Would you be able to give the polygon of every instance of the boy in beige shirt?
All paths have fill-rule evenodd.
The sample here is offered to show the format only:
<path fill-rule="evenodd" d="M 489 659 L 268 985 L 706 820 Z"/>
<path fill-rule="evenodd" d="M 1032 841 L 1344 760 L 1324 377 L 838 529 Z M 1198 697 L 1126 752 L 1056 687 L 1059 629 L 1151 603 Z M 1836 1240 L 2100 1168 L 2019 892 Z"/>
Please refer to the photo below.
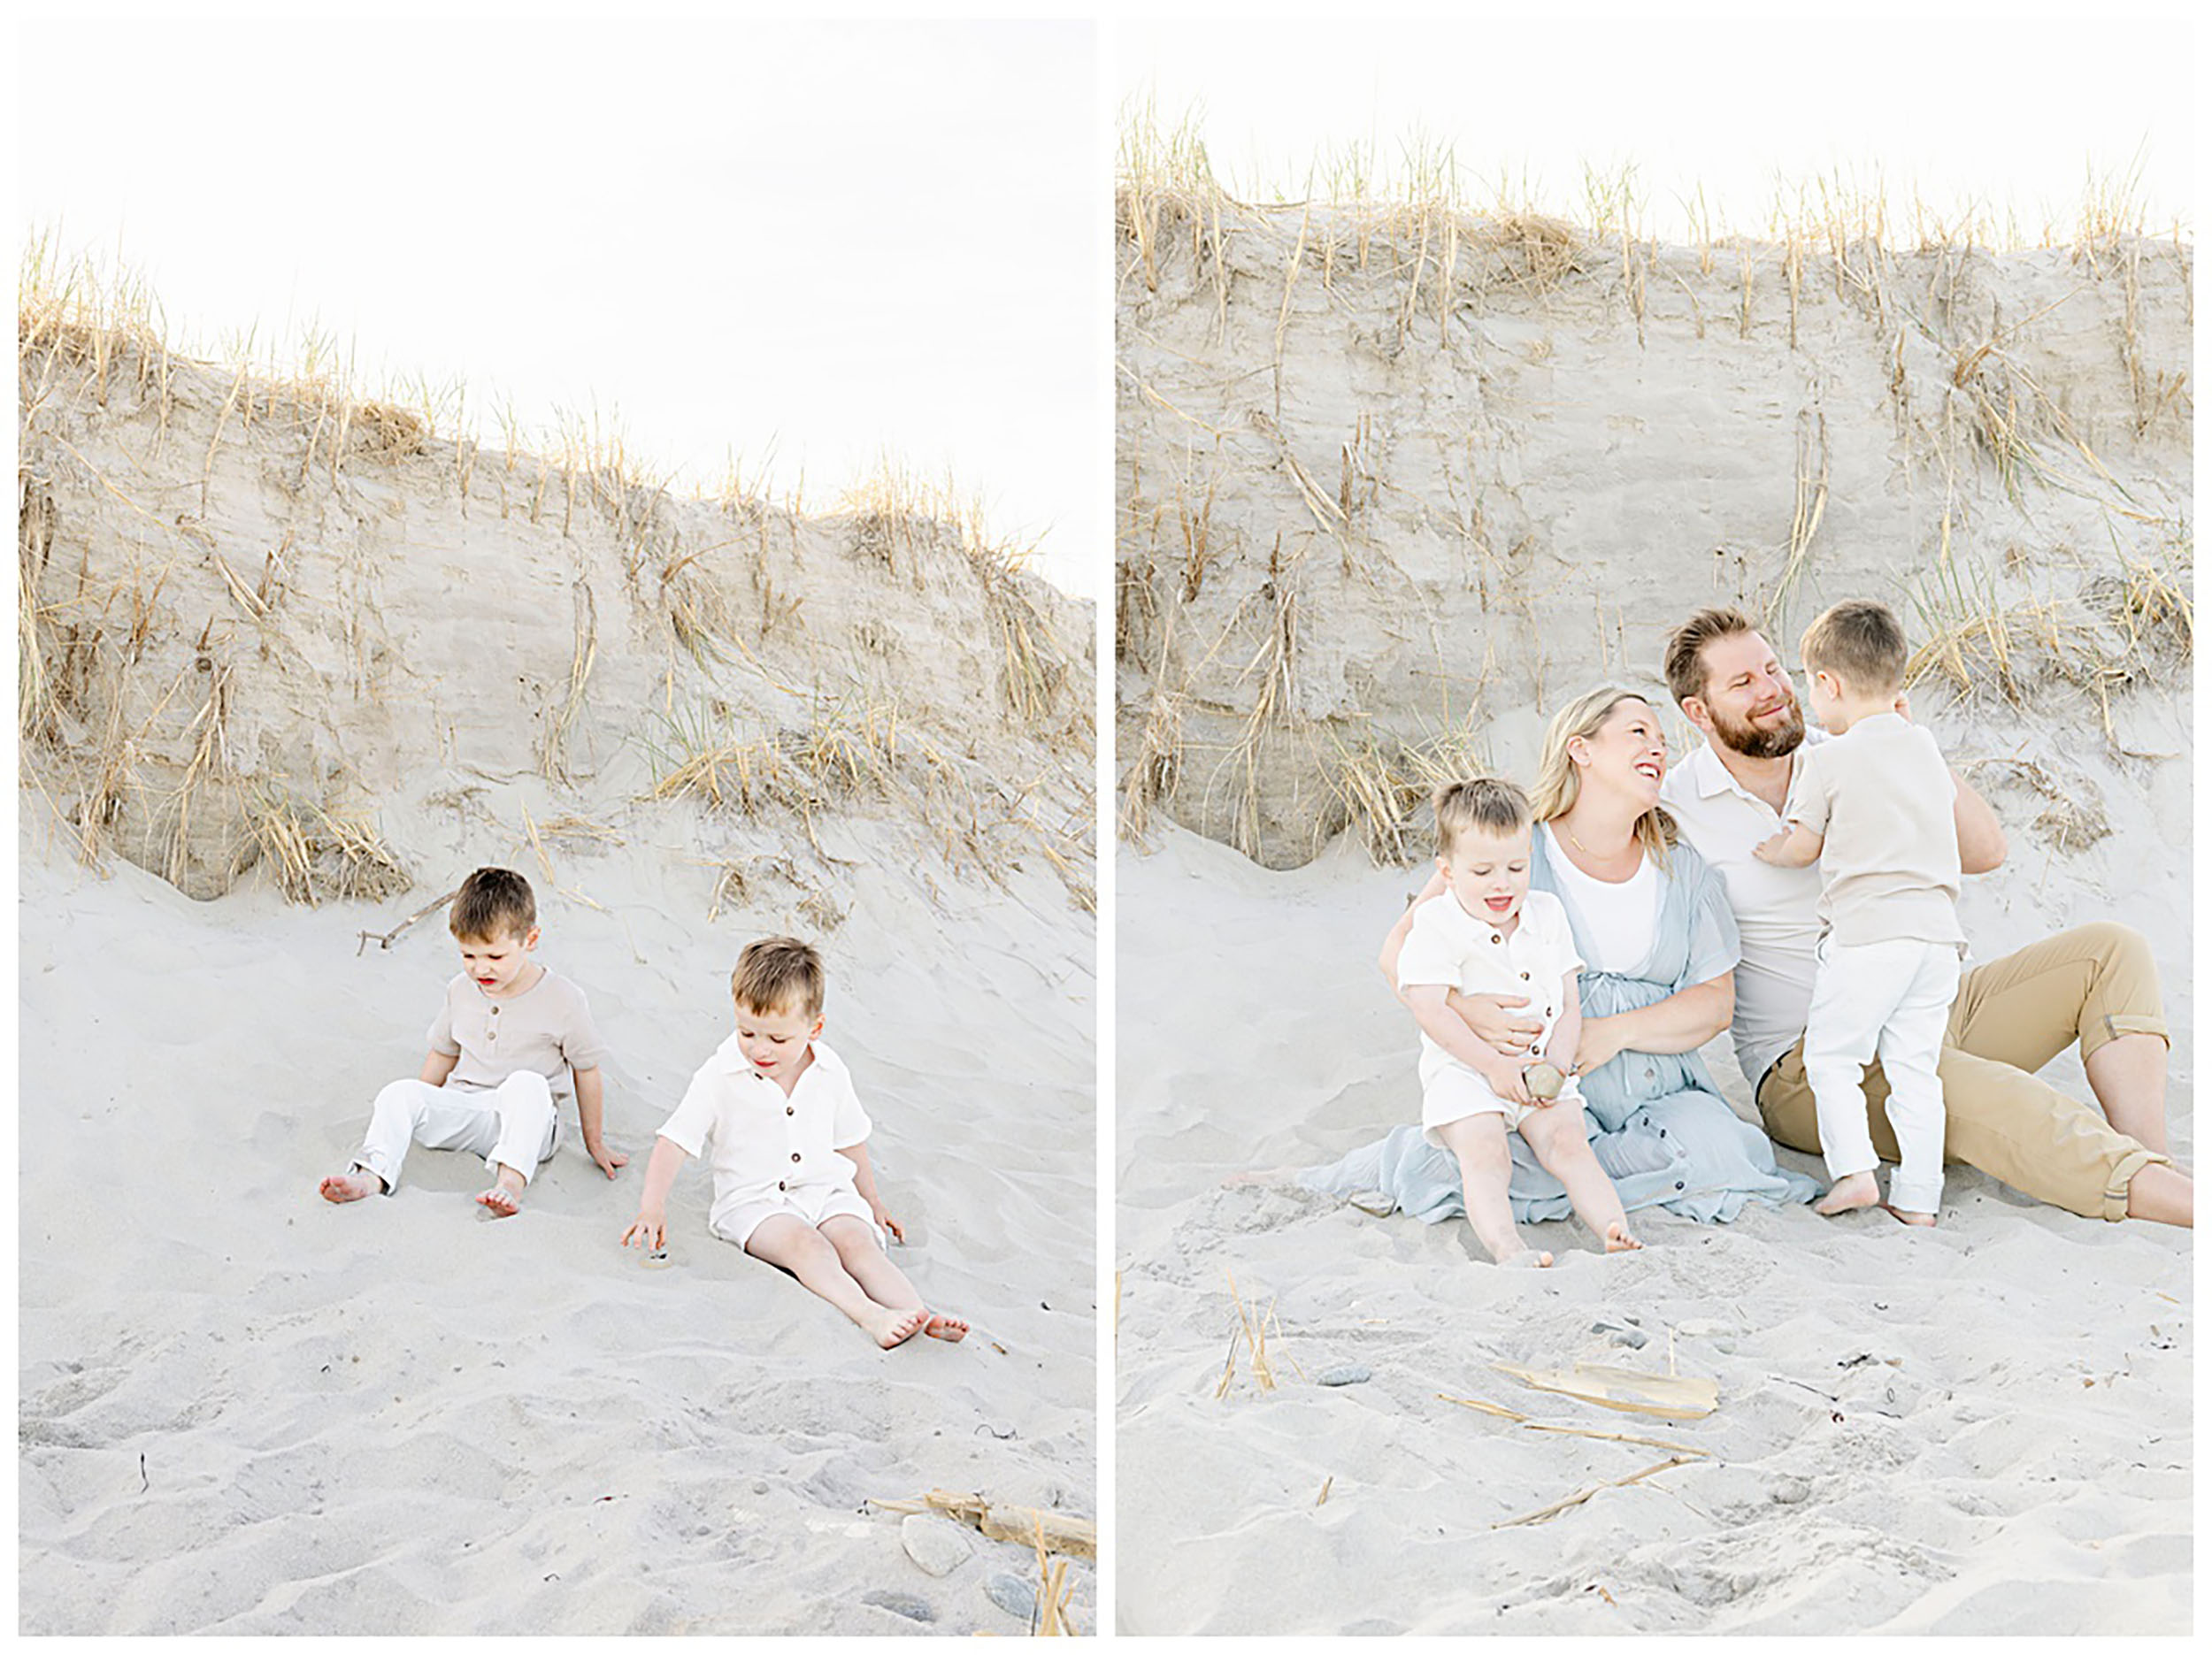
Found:
<path fill-rule="evenodd" d="M 1829 1216 L 1878 1200 L 1863 1080 L 1865 1065 L 1878 1054 L 1889 1089 L 1886 1107 L 1901 1153 L 1891 1184 L 1890 1211 L 1909 1224 L 1933 1224 L 1941 1193 L 1945 1115 L 1937 1063 L 1958 985 L 1964 939 L 1955 908 L 1962 879 L 1953 810 L 1955 785 L 1932 737 L 1901 715 L 1901 694 L 1908 653 L 1902 628 L 1886 605 L 1856 600 L 1835 605 L 1814 621 L 1801 644 L 1811 709 L 1834 739 L 1801 748 L 1784 815 L 1790 827 L 1754 849 L 1759 859 L 1784 868 L 1821 863 L 1823 932 L 1802 1051 L 1807 1080 L 1813 1090 L 1821 1148 L 1833 1184 L 1814 1209 Z"/>
<path fill-rule="evenodd" d="M 474 1199 L 495 1217 L 513 1216 L 536 1166 L 552 1155 L 557 1141 L 557 1100 L 569 1094 L 571 1075 L 586 1151 L 610 1179 L 627 1159 L 603 1143 L 601 1064 L 605 1054 L 580 988 L 529 958 L 540 938 L 533 893 L 526 879 L 507 869 L 484 868 L 472 872 L 455 896 L 449 920 L 465 969 L 449 982 L 428 1037 L 430 1050 L 418 1079 L 391 1082 L 378 1094 L 361 1150 L 345 1172 L 323 1178 L 319 1192 L 333 1204 L 392 1191 L 411 1144 L 484 1155 L 495 1182 Z"/>

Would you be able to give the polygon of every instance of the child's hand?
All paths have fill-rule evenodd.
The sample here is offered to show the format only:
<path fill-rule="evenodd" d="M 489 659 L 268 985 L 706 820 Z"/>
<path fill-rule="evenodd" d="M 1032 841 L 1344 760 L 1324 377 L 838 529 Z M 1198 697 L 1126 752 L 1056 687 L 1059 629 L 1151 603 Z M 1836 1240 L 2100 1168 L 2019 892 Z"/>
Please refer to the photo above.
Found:
<path fill-rule="evenodd" d="M 893 1218 L 885 1206 L 879 1201 L 871 1201 L 871 1208 L 875 1222 L 892 1237 L 903 1244 L 903 1228 Z"/>
<path fill-rule="evenodd" d="M 1776 864 L 1782 847 L 1790 837 L 1786 828 L 1753 847 L 1753 855 L 1763 862 Z"/>
<path fill-rule="evenodd" d="M 649 1213 L 641 1210 L 638 1216 L 625 1231 L 621 1238 L 621 1245 L 626 1247 L 634 1242 L 649 1252 L 660 1250 L 665 1244 L 664 1214 L 658 1212 Z"/>
<path fill-rule="evenodd" d="M 1478 1070 L 1500 1098 L 1525 1107 L 1532 1107 L 1536 1100 L 1527 1089 L 1525 1071 L 1533 1059 L 1529 1054 L 1524 1053 L 1510 1058 L 1502 1054 Z"/>
<path fill-rule="evenodd" d="M 618 1169 L 628 1163 L 628 1157 L 620 1152 L 611 1149 L 603 1144 L 587 1146 L 591 1159 L 610 1179 L 616 1176 Z"/>

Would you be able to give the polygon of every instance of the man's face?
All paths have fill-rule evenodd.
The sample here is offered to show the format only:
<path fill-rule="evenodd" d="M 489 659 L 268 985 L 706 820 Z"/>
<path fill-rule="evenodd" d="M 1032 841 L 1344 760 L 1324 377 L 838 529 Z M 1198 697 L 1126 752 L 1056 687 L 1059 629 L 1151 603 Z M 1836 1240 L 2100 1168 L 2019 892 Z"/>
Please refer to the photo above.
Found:
<path fill-rule="evenodd" d="M 1788 756 L 1802 743 L 1805 729 L 1801 710 L 1787 674 L 1767 641 L 1755 632 L 1725 635 L 1706 643 L 1701 655 L 1706 678 L 1703 694 L 1686 699 L 1682 709 L 1692 723 L 1717 744 L 1747 758 L 1770 759 Z"/>

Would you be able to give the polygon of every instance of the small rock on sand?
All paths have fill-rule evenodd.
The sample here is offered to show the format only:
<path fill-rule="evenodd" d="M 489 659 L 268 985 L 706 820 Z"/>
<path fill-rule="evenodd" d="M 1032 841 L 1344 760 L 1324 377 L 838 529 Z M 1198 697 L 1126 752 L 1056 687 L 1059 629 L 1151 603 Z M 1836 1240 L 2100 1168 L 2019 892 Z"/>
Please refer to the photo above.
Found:
<path fill-rule="evenodd" d="M 985 1594 L 994 1605 L 1011 1616 L 1027 1624 L 1034 1620 L 1037 1604 L 1037 1587 L 1034 1582 L 1010 1573 L 1000 1573 L 990 1575 L 982 1587 Z"/>
<path fill-rule="evenodd" d="M 1366 1383 L 1371 1379 L 1371 1372 L 1368 1368 L 1356 1364 L 1348 1364 L 1327 1370 L 1318 1376 L 1317 1383 L 1324 1386 L 1342 1386 Z"/>
<path fill-rule="evenodd" d="M 862 1601 L 872 1605 L 880 1607 L 908 1620 L 924 1623 L 934 1621 L 934 1612 L 926 1601 L 914 1595 L 898 1591 L 880 1590 L 866 1594 Z"/>
<path fill-rule="evenodd" d="M 958 1567 L 972 1555 L 972 1549 L 964 1534 L 954 1523 L 941 1517 L 923 1513 L 909 1514 L 902 1522 L 901 1539 L 908 1556 L 931 1576 L 942 1577 Z"/>

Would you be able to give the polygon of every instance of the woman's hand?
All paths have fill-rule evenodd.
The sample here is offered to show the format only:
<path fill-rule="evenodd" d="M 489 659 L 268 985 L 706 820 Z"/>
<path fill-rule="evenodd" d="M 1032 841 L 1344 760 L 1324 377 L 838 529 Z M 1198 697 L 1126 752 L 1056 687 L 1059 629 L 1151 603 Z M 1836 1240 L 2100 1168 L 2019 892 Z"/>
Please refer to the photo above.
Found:
<path fill-rule="evenodd" d="M 1515 1009 L 1530 1004 L 1526 996 L 1493 995 L 1465 996 L 1455 992 L 1448 998 L 1448 1006 L 1480 1039 L 1505 1057 L 1527 1057 L 1544 1031 L 1544 1022 L 1540 1017 L 1517 1014 Z"/>
<path fill-rule="evenodd" d="M 1572 1072 L 1578 1076 L 1587 1076 L 1601 1068 L 1624 1049 L 1620 1035 L 1618 1017 L 1586 1018 L 1583 1022 Z"/>
<path fill-rule="evenodd" d="M 895 1240 L 903 1243 L 903 1230 L 880 1200 L 871 1199 L 870 1206 L 875 1222 Z"/>

